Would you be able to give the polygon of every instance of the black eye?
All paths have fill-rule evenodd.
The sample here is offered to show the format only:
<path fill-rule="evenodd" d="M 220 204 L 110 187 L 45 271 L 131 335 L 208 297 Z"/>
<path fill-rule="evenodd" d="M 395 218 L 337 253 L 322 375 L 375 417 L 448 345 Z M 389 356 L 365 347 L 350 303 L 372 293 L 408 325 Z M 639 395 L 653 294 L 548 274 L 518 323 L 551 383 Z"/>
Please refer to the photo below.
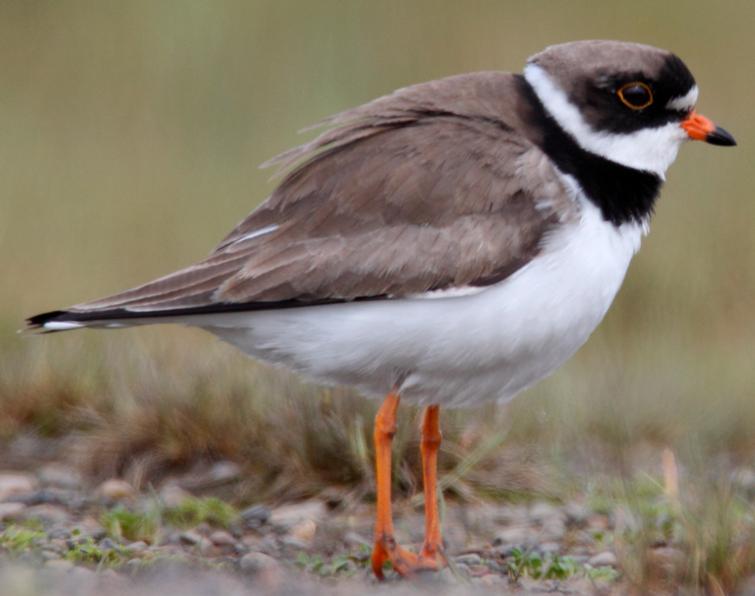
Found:
<path fill-rule="evenodd" d="M 633 110 L 639 110 L 649 107 L 653 102 L 653 95 L 649 86 L 641 81 L 636 81 L 625 84 L 618 89 L 617 96 L 623 104 Z"/>

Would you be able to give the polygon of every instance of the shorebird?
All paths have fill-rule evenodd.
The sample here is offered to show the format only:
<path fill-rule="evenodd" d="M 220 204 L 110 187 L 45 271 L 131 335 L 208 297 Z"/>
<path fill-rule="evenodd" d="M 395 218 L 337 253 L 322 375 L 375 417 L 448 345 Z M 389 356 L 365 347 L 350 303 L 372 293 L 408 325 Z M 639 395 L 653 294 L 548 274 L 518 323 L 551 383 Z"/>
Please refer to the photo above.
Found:
<path fill-rule="evenodd" d="M 375 418 L 377 509 L 372 567 L 379 578 L 387 560 L 400 575 L 445 565 L 437 504 L 436 467 L 440 442 L 439 407 L 471 405 L 490 400 L 505 401 L 555 370 L 575 353 L 605 316 L 645 232 L 666 171 L 684 140 L 693 139 L 719 145 L 735 145 L 734 137 L 694 110 L 699 91 L 691 72 L 675 54 L 649 46 L 613 41 L 582 41 L 552 46 L 530 58 L 521 74 L 479 71 L 411 86 L 324 120 L 327 129 L 314 139 L 267 162 L 288 172 L 272 193 L 201 262 L 113 296 L 30 317 L 27 325 L 45 331 L 176 322 L 203 328 L 260 360 L 284 365 L 321 383 L 353 385 L 368 396 L 386 396 Z M 418 555 L 397 544 L 391 514 L 391 445 L 400 397 L 425 407 L 420 430 L 425 501 L 425 538 Z"/>

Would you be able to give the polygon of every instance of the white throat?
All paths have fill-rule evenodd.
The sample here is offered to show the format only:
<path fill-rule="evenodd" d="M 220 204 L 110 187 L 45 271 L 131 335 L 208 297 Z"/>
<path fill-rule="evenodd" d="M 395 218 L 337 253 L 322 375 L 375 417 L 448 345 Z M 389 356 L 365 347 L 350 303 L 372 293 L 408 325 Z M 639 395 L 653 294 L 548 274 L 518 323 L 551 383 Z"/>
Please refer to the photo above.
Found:
<path fill-rule="evenodd" d="M 689 137 L 677 122 L 672 122 L 659 127 L 644 129 L 630 133 L 597 132 L 587 123 L 577 107 L 570 101 L 565 93 L 551 78 L 544 69 L 531 62 L 524 68 L 524 77 L 531 86 L 547 111 L 555 120 L 583 149 L 625 166 L 654 173 L 664 180 L 666 171 L 675 159 L 680 146 Z"/>

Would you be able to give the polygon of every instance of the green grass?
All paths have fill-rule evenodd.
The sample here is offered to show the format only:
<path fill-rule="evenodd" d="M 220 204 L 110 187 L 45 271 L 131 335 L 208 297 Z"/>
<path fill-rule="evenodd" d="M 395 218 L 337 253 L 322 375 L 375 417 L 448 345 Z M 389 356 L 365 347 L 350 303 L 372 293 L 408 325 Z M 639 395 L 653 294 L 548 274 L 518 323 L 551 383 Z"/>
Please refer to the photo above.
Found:
<path fill-rule="evenodd" d="M 45 533 L 39 529 L 32 528 L 21 525 L 11 524 L 4 528 L 0 533 L 0 551 L 4 551 L 12 556 L 16 556 L 34 549 L 38 544 L 45 537 Z"/>
<path fill-rule="evenodd" d="M 206 523 L 218 527 L 227 528 L 239 517 L 234 507 L 219 499 L 212 497 L 205 498 L 188 498 L 175 507 L 166 508 L 163 513 L 163 517 L 166 522 L 179 527 L 194 527 L 202 523 Z"/>
<path fill-rule="evenodd" d="M 104 548 L 97 544 L 92 537 L 77 537 L 72 540 L 68 550 L 65 554 L 65 559 L 73 563 L 90 564 L 100 567 L 117 567 L 122 565 L 131 557 L 131 552 L 126 548 L 117 544 L 109 548 Z"/>
<path fill-rule="evenodd" d="M 100 522 L 109 536 L 117 540 L 142 541 L 153 544 L 156 540 L 160 529 L 160 519 L 159 512 L 154 511 L 140 512 L 131 511 L 122 506 L 118 506 L 112 509 L 104 511 L 100 517 Z"/>

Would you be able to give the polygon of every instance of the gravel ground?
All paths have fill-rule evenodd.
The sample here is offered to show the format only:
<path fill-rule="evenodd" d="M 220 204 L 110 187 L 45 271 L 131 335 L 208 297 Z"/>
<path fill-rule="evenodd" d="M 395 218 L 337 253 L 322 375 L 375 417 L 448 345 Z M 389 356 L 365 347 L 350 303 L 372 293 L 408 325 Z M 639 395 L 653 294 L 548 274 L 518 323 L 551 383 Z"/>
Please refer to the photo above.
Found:
<path fill-rule="evenodd" d="M 617 512 L 598 512 L 579 502 L 557 505 L 542 501 L 523 505 L 447 504 L 443 528 L 451 566 L 444 570 L 403 581 L 388 571 L 389 581 L 378 585 L 369 569 L 372 507 L 364 504 L 348 505 L 333 497 L 273 507 L 256 505 L 238 511 L 216 498 L 196 498 L 176 481 L 167 481 L 159 489 L 139 493 L 127 482 L 114 478 L 90 487 L 74 469 L 60 464 L 46 464 L 34 472 L 0 471 L 0 581 L 4 594 L 242 594 L 277 593 L 281 594 L 426 593 L 593 593 L 626 593 L 627 586 L 610 538 L 617 524 Z M 422 539 L 422 508 L 405 502 L 396 507 L 397 530 L 400 540 L 415 547 Z M 663 543 L 653 546 L 652 554 L 666 567 L 676 565 L 682 553 Z M 214 465 L 207 473 L 214 481 L 235 475 L 234 465 L 227 462 Z"/>

